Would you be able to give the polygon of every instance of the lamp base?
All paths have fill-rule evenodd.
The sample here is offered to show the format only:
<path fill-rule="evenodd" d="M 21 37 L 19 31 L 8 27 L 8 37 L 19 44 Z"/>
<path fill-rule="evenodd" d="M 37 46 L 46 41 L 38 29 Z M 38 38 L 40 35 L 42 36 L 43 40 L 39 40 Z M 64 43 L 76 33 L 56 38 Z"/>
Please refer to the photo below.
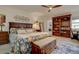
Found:
<path fill-rule="evenodd" d="M 1 32 L 2 30 L 3 32 L 2 27 L 6 25 L 2 24 L 0 24 L 1 28 Z"/>

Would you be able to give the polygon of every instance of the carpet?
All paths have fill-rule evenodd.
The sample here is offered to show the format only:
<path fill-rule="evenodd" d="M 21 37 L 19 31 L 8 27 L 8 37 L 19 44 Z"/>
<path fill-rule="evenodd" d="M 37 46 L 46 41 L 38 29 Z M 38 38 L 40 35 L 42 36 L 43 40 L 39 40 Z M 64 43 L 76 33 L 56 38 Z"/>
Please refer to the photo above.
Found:
<path fill-rule="evenodd" d="M 52 53 L 53 54 L 79 54 L 79 45 L 70 41 L 57 41 L 57 46 L 59 47 L 55 49 Z"/>

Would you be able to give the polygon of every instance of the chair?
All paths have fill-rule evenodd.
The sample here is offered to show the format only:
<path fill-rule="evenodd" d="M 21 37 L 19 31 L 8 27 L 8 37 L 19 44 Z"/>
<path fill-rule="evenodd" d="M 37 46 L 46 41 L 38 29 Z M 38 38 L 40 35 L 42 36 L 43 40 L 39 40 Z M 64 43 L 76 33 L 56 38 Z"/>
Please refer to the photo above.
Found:
<path fill-rule="evenodd" d="M 72 39 L 78 39 L 78 35 L 77 31 L 72 31 Z"/>

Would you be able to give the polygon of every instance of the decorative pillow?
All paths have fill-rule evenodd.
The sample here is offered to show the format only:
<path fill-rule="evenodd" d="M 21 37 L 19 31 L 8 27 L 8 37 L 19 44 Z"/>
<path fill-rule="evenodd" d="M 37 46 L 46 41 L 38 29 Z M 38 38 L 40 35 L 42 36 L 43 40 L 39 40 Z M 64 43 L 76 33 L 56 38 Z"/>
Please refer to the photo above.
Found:
<path fill-rule="evenodd" d="M 18 29 L 17 32 L 19 34 L 26 34 L 26 32 L 27 34 L 26 29 Z"/>
<path fill-rule="evenodd" d="M 15 28 L 11 28 L 10 31 L 10 33 L 14 33 L 17 34 L 17 29 Z"/>
<path fill-rule="evenodd" d="M 29 33 L 33 33 L 35 31 L 32 29 L 26 29 L 26 32 Z"/>

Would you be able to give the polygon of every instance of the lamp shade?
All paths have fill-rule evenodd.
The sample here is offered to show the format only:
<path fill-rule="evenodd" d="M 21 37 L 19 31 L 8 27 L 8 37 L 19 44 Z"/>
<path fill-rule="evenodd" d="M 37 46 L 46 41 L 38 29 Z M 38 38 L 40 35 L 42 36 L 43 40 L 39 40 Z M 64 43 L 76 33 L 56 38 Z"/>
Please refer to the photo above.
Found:
<path fill-rule="evenodd" d="M 34 23 L 33 25 L 33 29 L 37 30 L 41 30 L 40 29 L 39 23 Z"/>
<path fill-rule="evenodd" d="M 5 16 L 4 15 L 0 15 L 0 24 L 6 23 L 5 22 Z"/>

